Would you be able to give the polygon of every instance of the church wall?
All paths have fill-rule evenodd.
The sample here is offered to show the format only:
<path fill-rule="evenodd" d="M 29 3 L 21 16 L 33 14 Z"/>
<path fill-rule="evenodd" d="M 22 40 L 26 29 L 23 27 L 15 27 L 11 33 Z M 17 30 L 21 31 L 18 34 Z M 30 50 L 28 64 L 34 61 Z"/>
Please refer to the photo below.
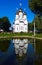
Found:
<path fill-rule="evenodd" d="M 14 32 L 19 32 L 19 25 L 15 25 L 15 29 Z"/>
<path fill-rule="evenodd" d="M 23 17 L 26 21 L 27 19 L 26 15 L 25 14 Z"/>
<path fill-rule="evenodd" d="M 28 24 L 28 21 L 26 20 L 23 22 L 26 24 Z"/>
<path fill-rule="evenodd" d="M 23 16 L 23 13 L 21 12 L 19 12 L 19 16 Z"/>
<path fill-rule="evenodd" d="M 19 15 L 19 20 L 22 19 L 23 15 L 24 14 L 20 12 Z"/>
<path fill-rule="evenodd" d="M 15 25 L 15 27 L 13 31 L 14 32 L 28 32 L 28 25 L 23 25 L 19 24 L 21 25 Z"/>
<path fill-rule="evenodd" d="M 19 17 L 20 16 L 16 15 L 15 19 L 16 21 Z"/>
<path fill-rule="evenodd" d="M 28 25 L 24 25 L 24 32 L 28 32 Z"/>
<path fill-rule="evenodd" d="M 19 20 L 15 20 L 15 25 L 18 24 L 19 24 Z"/>
<path fill-rule="evenodd" d="M 24 23 L 19 23 L 19 28 L 20 32 L 23 32 L 24 30 Z"/>

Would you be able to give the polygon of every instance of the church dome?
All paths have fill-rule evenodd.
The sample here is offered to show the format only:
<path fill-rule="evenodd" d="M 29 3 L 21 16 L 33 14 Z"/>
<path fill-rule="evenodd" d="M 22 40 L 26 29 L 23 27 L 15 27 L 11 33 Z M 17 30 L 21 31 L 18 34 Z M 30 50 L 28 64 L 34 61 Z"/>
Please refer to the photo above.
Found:
<path fill-rule="evenodd" d="M 19 12 L 17 12 L 16 15 L 19 15 Z"/>
<path fill-rule="evenodd" d="M 19 11 L 19 12 L 23 12 L 21 8 Z"/>
<path fill-rule="evenodd" d="M 23 15 L 26 15 L 25 11 L 24 13 L 23 11 Z"/>
<path fill-rule="evenodd" d="M 21 8 L 19 11 L 17 11 L 16 15 L 19 15 L 19 12 L 23 12 Z"/>

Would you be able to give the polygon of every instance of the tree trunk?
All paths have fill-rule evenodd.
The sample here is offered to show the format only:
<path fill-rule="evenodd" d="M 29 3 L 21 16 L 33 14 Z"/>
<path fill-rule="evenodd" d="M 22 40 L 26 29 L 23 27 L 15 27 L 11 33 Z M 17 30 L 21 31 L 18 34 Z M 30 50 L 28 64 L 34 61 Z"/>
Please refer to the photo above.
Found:
<path fill-rule="evenodd" d="M 34 37 L 35 35 L 35 19 L 34 21 Z"/>

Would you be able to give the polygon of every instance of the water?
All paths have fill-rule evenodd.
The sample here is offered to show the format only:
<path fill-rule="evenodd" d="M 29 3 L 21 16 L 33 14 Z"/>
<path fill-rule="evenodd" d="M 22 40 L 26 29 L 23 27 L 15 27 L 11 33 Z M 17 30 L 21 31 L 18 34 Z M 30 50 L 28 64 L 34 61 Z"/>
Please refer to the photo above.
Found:
<path fill-rule="evenodd" d="M 14 39 L 8 40 L 4 39 L 3 41 L 1 38 L 0 43 L 0 65 L 42 65 L 42 40 L 30 39 Z"/>

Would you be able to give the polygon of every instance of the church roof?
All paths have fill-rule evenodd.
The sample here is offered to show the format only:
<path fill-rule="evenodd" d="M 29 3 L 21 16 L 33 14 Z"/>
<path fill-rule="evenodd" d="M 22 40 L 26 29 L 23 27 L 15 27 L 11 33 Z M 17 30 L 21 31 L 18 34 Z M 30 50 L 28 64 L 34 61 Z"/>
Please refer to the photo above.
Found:
<path fill-rule="evenodd" d="M 21 8 L 19 11 L 19 12 L 23 12 Z"/>
<path fill-rule="evenodd" d="M 19 15 L 19 12 L 17 12 L 16 15 Z"/>
<path fill-rule="evenodd" d="M 25 11 L 23 14 L 24 15 L 26 15 Z"/>
<path fill-rule="evenodd" d="M 19 15 L 19 12 L 22 12 L 24 16 L 25 15 L 27 14 L 21 10 L 23 9 L 21 9 L 17 11 L 16 15 Z"/>
<path fill-rule="evenodd" d="M 16 14 L 19 15 L 19 12 L 23 12 L 21 8 L 20 10 L 18 10 Z"/>

